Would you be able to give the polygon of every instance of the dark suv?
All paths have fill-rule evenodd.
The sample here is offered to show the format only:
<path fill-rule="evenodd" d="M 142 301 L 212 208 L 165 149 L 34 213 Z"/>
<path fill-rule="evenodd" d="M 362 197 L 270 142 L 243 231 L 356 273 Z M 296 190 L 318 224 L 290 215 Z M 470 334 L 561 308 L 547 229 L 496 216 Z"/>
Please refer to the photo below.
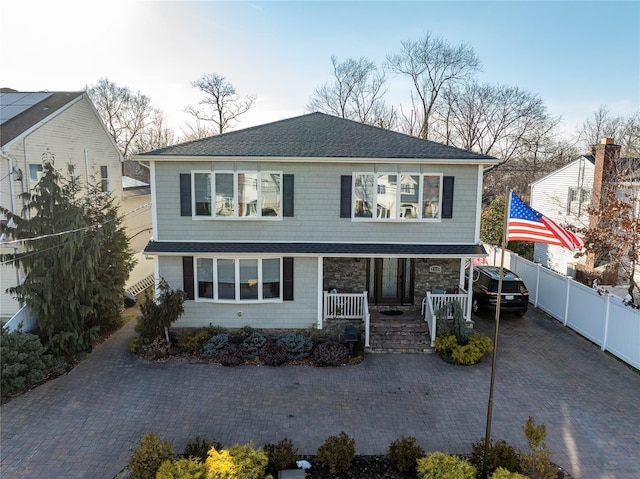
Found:
<path fill-rule="evenodd" d="M 473 277 L 472 308 L 473 312 L 477 314 L 488 311 L 495 312 L 498 295 L 498 283 L 500 275 L 500 268 L 495 266 L 475 266 L 473 272 Z M 501 308 L 501 313 L 516 313 L 522 316 L 527 312 L 529 300 L 529 293 L 523 281 L 514 273 L 507 269 L 503 269 Z M 468 290 L 468 282 L 469 270 L 467 269 L 465 277 L 465 284 Z"/>

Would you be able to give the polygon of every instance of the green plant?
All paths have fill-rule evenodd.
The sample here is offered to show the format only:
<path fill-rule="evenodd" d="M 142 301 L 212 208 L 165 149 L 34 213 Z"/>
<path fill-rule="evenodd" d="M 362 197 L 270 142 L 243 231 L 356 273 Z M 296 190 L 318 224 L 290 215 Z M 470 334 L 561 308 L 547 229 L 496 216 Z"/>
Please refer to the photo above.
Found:
<path fill-rule="evenodd" d="M 266 468 L 268 463 L 268 458 L 263 449 L 254 447 L 253 444 L 241 445 L 236 444 L 230 448 L 219 451 L 212 449 L 206 462 L 207 472 L 207 479 L 261 479 L 264 477 Z"/>
<path fill-rule="evenodd" d="M 317 452 L 317 457 L 319 461 L 323 466 L 328 467 L 332 474 L 336 474 L 341 473 L 349 469 L 355 455 L 355 439 L 350 438 L 343 430 L 338 436 L 330 436 L 319 448 Z"/>
<path fill-rule="evenodd" d="M 226 347 L 219 351 L 218 356 L 220 363 L 224 366 L 237 366 L 244 363 L 247 358 L 246 354 L 239 345 L 235 344 L 228 344 Z"/>
<path fill-rule="evenodd" d="M 482 357 L 492 350 L 492 342 L 488 337 L 478 333 L 473 333 L 468 339 L 468 343 L 463 345 L 459 345 L 452 351 L 451 355 L 453 359 L 457 364 L 470 365 L 478 363 Z"/>
<path fill-rule="evenodd" d="M 155 477 L 157 479 L 206 479 L 206 466 L 202 463 L 200 459 L 193 457 L 176 460 L 178 461 L 164 461 L 161 465 Z"/>
<path fill-rule="evenodd" d="M 446 454 L 441 452 L 435 452 L 417 460 L 417 470 L 419 479 L 475 479 L 476 475 L 476 468 L 468 462 L 455 456 Z"/>
<path fill-rule="evenodd" d="M 509 471 L 520 472 L 519 458 L 516 449 L 505 442 L 501 440 L 496 442 L 491 441 L 487 453 L 487 474 L 490 474 L 499 468 L 503 468 Z M 485 442 L 484 438 L 472 444 L 472 452 L 469 461 L 473 465 L 480 471 L 484 471 L 484 464 Z"/>
<path fill-rule="evenodd" d="M 294 448 L 292 441 L 286 438 L 274 444 L 267 444 L 264 446 L 264 450 L 268 457 L 268 462 L 267 471 L 270 473 L 275 475 L 280 470 L 285 469 L 295 464 L 298 452 L 297 448 Z"/>
<path fill-rule="evenodd" d="M 260 358 L 265 365 L 274 366 L 279 366 L 286 363 L 288 359 L 288 355 L 287 350 L 284 346 L 273 343 L 267 343 L 260 352 Z"/>
<path fill-rule="evenodd" d="M 495 472 L 489 477 L 492 479 L 530 479 L 525 476 L 519 473 L 515 472 L 511 472 L 510 470 L 500 467 L 495 470 Z"/>
<path fill-rule="evenodd" d="M 401 438 L 392 442 L 389 447 L 388 452 L 389 459 L 395 468 L 402 473 L 407 473 L 414 472 L 416 469 L 417 459 L 424 456 L 424 450 L 418 445 L 415 437 L 408 437 L 402 436 Z"/>
<path fill-rule="evenodd" d="M 260 351 L 265 345 L 267 341 L 265 337 L 261 333 L 257 332 L 253 332 L 246 338 L 245 338 L 241 344 L 242 349 L 253 359 L 259 355 Z"/>
<path fill-rule="evenodd" d="M 195 353 L 200 351 L 204 343 L 213 336 L 210 329 L 203 329 L 205 330 L 185 331 L 181 332 L 178 339 L 178 345 L 182 351 L 190 353 Z"/>
<path fill-rule="evenodd" d="M 183 455 L 187 458 L 191 457 L 200 459 L 201 461 L 205 461 L 211 448 L 218 450 L 222 449 L 222 444 L 214 439 L 210 440 L 204 439 L 198 436 L 188 443 L 184 450 Z"/>
<path fill-rule="evenodd" d="M 177 320 L 184 311 L 184 302 L 187 298 L 185 292 L 181 290 L 172 290 L 166 281 L 160 278 L 159 289 L 160 294 L 156 300 L 153 299 L 148 296 L 140 306 L 141 314 L 136 325 L 135 330 L 142 338 L 150 340 L 163 336 L 164 330 Z"/>
<path fill-rule="evenodd" d="M 221 333 L 212 337 L 203 344 L 202 348 L 202 352 L 205 357 L 216 357 L 222 349 L 226 347 L 229 342 L 229 338 L 227 333 Z"/>
<path fill-rule="evenodd" d="M 456 336 L 449 334 L 444 334 L 436 337 L 435 344 L 435 348 L 437 352 L 444 356 L 450 356 L 456 364 L 470 365 L 475 364 L 481 360 L 483 356 L 494 349 L 490 338 L 482 334 L 473 332 L 467 339 L 466 344 L 460 344 Z"/>
<path fill-rule="evenodd" d="M 8 332 L 5 328 L 0 326 L 0 389 L 2 402 L 13 395 L 27 390 L 32 386 L 45 379 L 48 370 L 52 363 L 52 356 L 45 354 L 46 350 L 37 335 L 18 331 Z"/>
<path fill-rule="evenodd" d="M 334 342 L 326 342 L 318 345 L 313 352 L 313 358 L 315 363 L 320 366 L 339 366 L 345 364 L 349 358 L 349 350 L 345 345 Z"/>
<path fill-rule="evenodd" d="M 277 340 L 277 344 L 284 346 L 287 350 L 289 360 L 300 360 L 309 356 L 313 347 L 313 343 L 309 337 L 299 334 L 289 333 Z"/>
<path fill-rule="evenodd" d="M 546 436 L 546 427 L 542 424 L 537 426 L 533 418 L 529 417 L 522 428 L 527 441 L 527 450 L 520 450 L 521 462 L 521 470 L 532 479 L 553 479 L 557 477 L 557 473 L 551 464 L 551 453 L 548 449 L 545 442 Z"/>
<path fill-rule="evenodd" d="M 128 348 L 130 352 L 134 353 L 138 353 L 143 344 L 143 340 L 140 336 L 134 335 L 129 339 L 128 344 Z"/>
<path fill-rule="evenodd" d="M 136 479 L 155 479 L 158 470 L 164 461 L 173 461 L 176 456 L 175 450 L 170 442 L 165 439 L 160 439 L 154 432 L 149 432 L 142 436 L 138 445 L 133 452 L 128 464 L 133 474 Z"/>

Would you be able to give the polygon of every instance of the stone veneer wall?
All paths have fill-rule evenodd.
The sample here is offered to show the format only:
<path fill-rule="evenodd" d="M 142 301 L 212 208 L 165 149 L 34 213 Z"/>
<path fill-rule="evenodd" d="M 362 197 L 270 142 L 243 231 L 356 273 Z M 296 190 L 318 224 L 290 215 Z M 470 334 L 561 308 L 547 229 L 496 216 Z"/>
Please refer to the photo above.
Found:
<path fill-rule="evenodd" d="M 419 305 L 427 292 L 435 287 L 447 290 L 454 290 L 459 286 L 460 264 L 460 259 L 415 259 L 414 288 L 414 304 Z M 431 266 L 439 266 L 442 272 L 429 272 Z"/>
<path fill-rule="evenodd" d="M 414 259 L 414 306 L 419 306 L 426 293 L 435 287 L 442 288 L 446 290 L 454 290 L 458 287 L 460 259 Z M 359 293 L 367 290 L 367 264 L 371 261 L 367 258 L 362 258 L 359 262 L 351 258 L 324 258 L 323 263 L 324 274 L 323 283 L 323 289 L 327 291 L 335 288 L 338 292 L 347 293 Z M 440 266 L 441 272 L 429 272 L 431 266 Z"/>
<path fill-rule="evenodd" d="M 323 280 L 323 290 L 327 291 L 335 288 L 339 293 L 361 293 L 367 289 L 367 259 L 364 258 L 357 261 L 353 258 L 323 258 L 323 265 L 324 275 Z"/>

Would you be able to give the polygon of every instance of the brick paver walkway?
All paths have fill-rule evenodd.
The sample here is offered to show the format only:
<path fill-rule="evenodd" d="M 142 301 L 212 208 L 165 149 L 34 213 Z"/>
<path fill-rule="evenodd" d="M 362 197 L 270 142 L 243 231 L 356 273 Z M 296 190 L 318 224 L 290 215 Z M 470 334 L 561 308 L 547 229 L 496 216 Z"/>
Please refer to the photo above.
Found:
<path fill-rule="evenodd" d="M 472 368 L 446 364 L 436 355 L 368 355 L 361 365 L 337 368 L 244 366 L 233 368 L 211 365 L 149 364 L 128 353 L 126 344 L 133 328 L 132 322 L 100 346 L 70 373 L 9 402 L 1 408 L 1 477 L 6 478 L 113 478 L 125 465 L 140 436 L 151 430 L 171 440 L 179 451 L 197 435 L 217 439 L 227 445 L 252 441 L 258 445 L 290 438 L 301 453 L 313 454 L 326 438 L 343 430 L 356 439 L 357 453 L 384 454 L 392 441 L 402 436 L 415 436 L 425 450 L 468 454 L 472 443 L 484 437 L 491 364 L 490 357 Z M 501 322 L 492 429 L 492 437 L 519 446 L 525 446 L 521 427 L 529 415 L 547 426 L 547 443 L 555 461 L 577 478 L 640 478 L 640 375 L 554 320 L 533 309 L 525 318 L 505 317 Z M 476 328 L 493 336 L 493 319 L 478 319 Z"/>

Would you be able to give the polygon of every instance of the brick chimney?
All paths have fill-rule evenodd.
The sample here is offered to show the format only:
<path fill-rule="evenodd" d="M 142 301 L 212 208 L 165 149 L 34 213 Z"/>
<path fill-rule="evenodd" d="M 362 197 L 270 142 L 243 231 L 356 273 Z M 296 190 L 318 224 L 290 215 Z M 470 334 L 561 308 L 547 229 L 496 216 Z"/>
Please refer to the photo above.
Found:
<path fill-rule="evenodd" d="M 599 144 L 592 147 L 592 151 L 595 151 L 595 160 L 593 186 L 591 196 L 591 206 L 595 208 L 600 209 L 606 200 L 608 189 L 614 187 L 611 182 L 611 178 L 615 171 L 615 163 L 620 157 L 621 145 L 616 145 L 613 138 L 603 138 Z M 587 269 L 592 270 L 597 265 L 598 259 L 592 254 L 587 254 Z M 597 227 L 599 219 L 595 216 L 591 216 L 590 221 L 590 228 Z"/>

